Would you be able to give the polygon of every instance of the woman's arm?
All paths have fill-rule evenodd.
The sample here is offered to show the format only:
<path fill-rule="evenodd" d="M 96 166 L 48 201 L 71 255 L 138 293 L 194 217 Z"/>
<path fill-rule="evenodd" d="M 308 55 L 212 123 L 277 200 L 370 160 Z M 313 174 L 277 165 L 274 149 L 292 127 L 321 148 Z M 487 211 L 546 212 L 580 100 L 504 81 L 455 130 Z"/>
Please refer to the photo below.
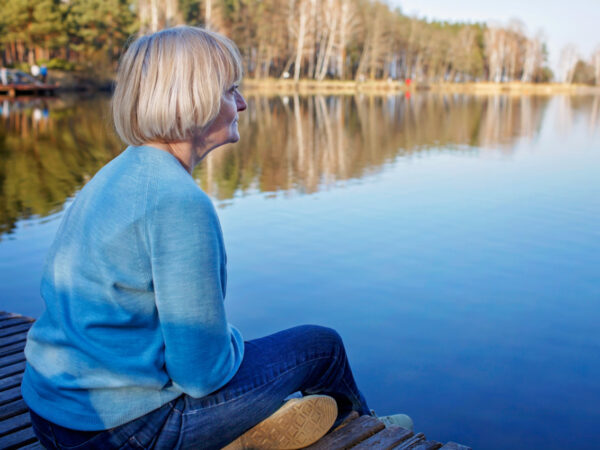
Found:
<path fill-rule="evenodd" d="M 238 331 L 228 325 L 223 304 L 226 285 L 226 258 L 220 225 L 214 208 L 209 198 L 195 186 L 183 188 L 159 187 L 152 205 L 146 229 L 150 251 L 156 305 L 165 343 L 165 359 L 166 369 L 175 386 L 192 397 L 202 397 L 219 388 L 232 378 L 241 363 L 243 352 L 243 341 Z"/>

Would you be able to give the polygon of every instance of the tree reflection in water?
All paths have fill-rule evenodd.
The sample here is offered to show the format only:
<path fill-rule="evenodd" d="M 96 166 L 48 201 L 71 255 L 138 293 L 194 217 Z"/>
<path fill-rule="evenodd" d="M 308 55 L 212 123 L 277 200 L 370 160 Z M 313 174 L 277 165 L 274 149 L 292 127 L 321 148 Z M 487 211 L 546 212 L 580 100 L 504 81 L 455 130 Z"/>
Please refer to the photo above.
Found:
<path fill-rule="evenodd" d="M 479 152 L 492 151 L 512 152 L 517 138 L 536 138 L 550 97 L 516 96 L 472 96 L 461 94 L 418 93 L 411 96 L 340 96 L 326 95 L 301 96 L 253 95 L 248 96 L 248 110 L 240 116 L 241 141 L 232 147 L 212 152 L 193 174 L 203 189 L 219 200 L 232 199 L 236 194 L 253 191 L 267 192 L 292 191 L 311 193 L 346 180 L 357 179 L 381 170 L 398 157 L 409 157 L 427 152 Z M 19 220 L 45 216 L 58 211 L 94 173 L 124 148 L 111 127 L 108 98 L 0 101 L 0 236 L 11 232 Z M 574 96 L 560 98 L 560 122 L 556 127 L 567 132 L 578 114 L 584 114 L 591 130 L 595 130 L 600 119 L 600 101 L 598 96 Z"/>
<path fill-rule="evenodd" d="M 44 102 L 36 98 L 35 100 L 3 101 L 0 123 L 0 236 L 11 231 L 19 220 L 35 217 L 44 217 L 61 209 L 65 201 L 70 197 L 106 163 L 120 152 L 122 145 L 110 129 L 106 100 L 76 102 L 53 99 Z"/>

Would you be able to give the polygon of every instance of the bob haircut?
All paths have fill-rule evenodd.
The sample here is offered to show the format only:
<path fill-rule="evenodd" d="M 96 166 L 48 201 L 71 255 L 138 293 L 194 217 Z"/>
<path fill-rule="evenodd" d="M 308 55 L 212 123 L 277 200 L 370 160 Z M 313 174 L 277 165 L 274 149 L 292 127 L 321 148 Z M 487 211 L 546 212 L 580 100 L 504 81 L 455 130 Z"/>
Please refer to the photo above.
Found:
<path fill-rule="evenodd" d="M 149 141 L 168 142 L 179 142 L 194 138 L 210 125 L 219 113 L 223 93 L 242 78 L 242 68 L 240 54 L 234 43 L 218 33 L 190 26 L 178 26 L 137 38 L 127 49 L 119 62 L 112 104 L 113 119 L 116 131 L 123 141 L 130 145 L 141 145 Z"/>

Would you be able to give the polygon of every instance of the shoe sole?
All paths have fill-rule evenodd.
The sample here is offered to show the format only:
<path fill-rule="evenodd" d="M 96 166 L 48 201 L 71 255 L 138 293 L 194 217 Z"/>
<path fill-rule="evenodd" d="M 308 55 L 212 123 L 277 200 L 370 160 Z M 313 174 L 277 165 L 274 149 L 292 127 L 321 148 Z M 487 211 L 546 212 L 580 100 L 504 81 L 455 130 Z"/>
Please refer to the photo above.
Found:
<path fill-rule="evenodd" d="M 333 398 L 321 395 L 313 395 L 302 398 L 289 400 L 277 411 L 272 415 L 249 430 L 222 450 L 248 450 L 252 449 L 269 450 L 290 450 L 299 449 L 310 445 L 317 441 L 327 433 L 337 418 L 337 404 Z"/>
<path fill-rule="evenodd" d="M 378 417 L 378 420 L 383 423 L 386 427 L 393 426 L 398 426 L 409 430 L 414 432 L 414 424 L 412 419 L 408 415 L 404 414 L 396 414 L 390 416 Z"/>

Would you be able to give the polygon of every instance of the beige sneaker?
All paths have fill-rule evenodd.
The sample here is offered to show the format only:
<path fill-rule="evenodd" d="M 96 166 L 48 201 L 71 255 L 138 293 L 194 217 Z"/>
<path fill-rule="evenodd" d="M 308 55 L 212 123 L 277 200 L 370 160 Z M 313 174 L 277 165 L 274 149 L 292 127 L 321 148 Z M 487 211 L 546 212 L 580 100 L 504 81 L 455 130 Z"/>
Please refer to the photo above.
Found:
<path fill-rule="evenodd" d="M 307 446 L 317 441 L 327 433 L 337 418 L 337 405 L 334 399 L 328 396 L 320 395 L 311 395 L 305 397 L 288 400 L 280 409 L 229 444 L 222 450 L 241 450 L 245 449 L 284 450 L 299 449 Z"/>

